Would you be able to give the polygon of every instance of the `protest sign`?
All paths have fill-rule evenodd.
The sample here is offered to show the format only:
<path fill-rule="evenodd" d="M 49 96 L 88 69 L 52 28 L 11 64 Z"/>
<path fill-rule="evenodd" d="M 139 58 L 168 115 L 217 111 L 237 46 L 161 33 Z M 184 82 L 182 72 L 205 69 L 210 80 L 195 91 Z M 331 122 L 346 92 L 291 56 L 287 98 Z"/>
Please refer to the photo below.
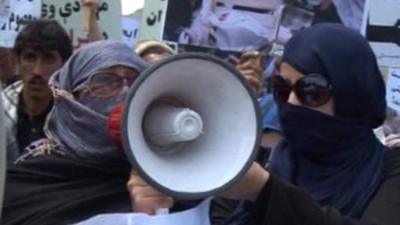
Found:
<path fill-rule="evenodd" d="M 196 0 L 190 1 L 168 0 L 165 24 L 162 37 L 164 41 L 169 41 L 192 45 L 201 46 L 240 52 L 250 50 L 271 49 L 274 43 L 283 45 L 289 40 L 293 33 L 319 22 L 333 22 L 342 23 L 347 26 L 361 31 L 361 27 L 365 9 L 365 0 L 361 0 L 343 1 L 339 0 L 325 1 L 318 1 L 318 5 L 311 1 L 306 1 L 288 0 L 284 1 L 266 0 Z"/>
<path fill-rule="evenodd" d="M 139 36 L 140 20 L 137 19 L 124 16 L 123 18 L 122 16 L 122 41 L 129 46 L 132 47 L 137 40 L 138 40 Z"/>
<path fill-rule="evenodd" d="M 15 39 L 18 33 L 26 22 L 33 20 L 40 17 L 41 11 L 41 0 L 16 0 L 12 1 L 6 0 L 1 0 L 0 3 L 0 46 L 5 47 L 13 47 Z"/>
<path fill-rule="evenodd" d="M 45 0 L 17 0 L 13 1 L 1 0 L 0 29 L 0 46 L 11 47 L 14 45 L 14 41 L 18 33 L 26 21 L 33 20 L 41 17 L 44 18 L 57 20 L 67 31 L 73 41 L 74 47 L 77 48 L 81 45 L 88 42 L 87 37 L 87 32 L 83 31 L 81 26 L 82 7 L 80 0 L 65 0 L 61 1 Z M 106 0 L 102 0 L 100 4 L 96 17 L 103 32 L 104 39 L 120 40 L 122 36 L 121 19 L 121 5 L 120 1 Z M 7 12 L 9 15 L 7 18 Z"/>
<path fill-rule="evenodd" d="M 388 74 L 386 88 L 387 91 L 386 96 L 387 106 L 399 112 L 400 112 L 400 68 L 396 69 L 390 69 Z"/>
<path fill-rule="evenodd" d="M 10 16 L 11 14 L 10 5 L 9 0 L 0 0 L 0 23 L 6 22 Z"/>
<path fill-rule="evenodd" d="M 145 1 L 140 29 L 140 40 L 150 39 L 155 40 L 161 40 L 162 36 L 162 33 L 164 25 L 166 13 L 166 9 L 168 0 L 152 0 L 150 1 Z"/>
<path fill-rule="evenodd" d="M 67 30 L 73 42 L 75 49 L 88 42 L 87 33 L 81 28 L 81 15 L 83 17 L 81 1 L 79 0 L 66 0 L 62 1 L 42 0 L 43 3 L 42 8 L 42 18 L 55 19 Z M 104 39 L 121 40 L 121 2 L 113 0 L 104 0 L 100 2 L 99 8 L 96 14 L 96 17 L 103 32 Z"/>
<path fill-rule="evenodd" d="M 400 0 L 383 0 L 381 1 L 370 1 L 368 4 L 368 22 L 366 30 L 366 36 L 370 43 L 377 57 L 380 66 L 393 67 L 399 67 L 400 65 Z"/>

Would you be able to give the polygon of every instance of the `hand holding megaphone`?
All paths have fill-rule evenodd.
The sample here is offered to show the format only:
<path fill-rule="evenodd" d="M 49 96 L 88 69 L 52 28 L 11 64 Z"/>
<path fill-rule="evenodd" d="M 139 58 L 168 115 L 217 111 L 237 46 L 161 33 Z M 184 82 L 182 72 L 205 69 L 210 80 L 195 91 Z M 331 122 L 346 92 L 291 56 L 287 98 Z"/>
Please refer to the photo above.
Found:
<path fill-rule="evenodd" d="M 127 184 L 127 188 L 131 198 L 133 212 L 137 212 L 144 213 L 151 215 L 158 214 L 157 212 L 161 209 L 168 209 L 172 207 L 174 203 L 174 199 L 160 192 L 145 182 L 136 172 L 132 171 L 130 175 L 130 178 Z"/>
<path fill-rule="evenodd" d="M 231 65 L 218 58 L 206 54 L 192 53 L 186 53 L 167 58 L 145 70 L 133 84 L 124 102 L 124 107 L 119 127 L 121 131 L 119 136 L 125 152 L 134 169 L 141 177 L 133 175 L 128 183 L 135 209 L 152 213 L 157 209 L 171 206 L 172 199 L 160 194 L 161 192 L 176 199 L 200 199 L 217 195 L 227 189 L 244 174 L 251 165 L 257 153 L 261 135 L 261 119 L 257 102 L 242 75 Z M 149 184 L 156 189 L 150 188 Z"/>
<path fill-rule="evenodd" d="M 136 173 L 132 172 L 129 180 L 127 184 L 127 188 L 132 200 L 132 205 L 134 212 L 145 213 L 151 215 L 157 214 L 158 210 L 172 207 L 174 203 L 174 199 L 158 191 L 147 183 Z M 270 175 L 266 170 L 257 163 L 253 163 L 251 167 L 247 171 L 239 180 L 228 189 L 220 194 L 220 196 L 231 199 L 255 201 L 260 192 L 268 180 Z"/>

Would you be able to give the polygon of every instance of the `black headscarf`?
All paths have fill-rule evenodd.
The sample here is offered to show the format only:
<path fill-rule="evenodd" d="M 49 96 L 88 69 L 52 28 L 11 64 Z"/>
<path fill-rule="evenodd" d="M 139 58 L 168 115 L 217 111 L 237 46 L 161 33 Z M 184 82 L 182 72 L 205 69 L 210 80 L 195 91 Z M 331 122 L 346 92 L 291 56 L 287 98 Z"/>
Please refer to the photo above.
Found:
<path fill-rule="evenodd" d="M 384 122 L 386 107 L 384 81 L 377 64 L 376 58 L 366 39 L 357 32 L 349 29 L 340 24 L 326 23 L 321 23 L 313 26 L 295 35 L 286 45 L 283 57 L 283 61 L 289 64 L 303 74 L 317 73 L 325 76 L 331 81 L 334 88 L 333 94 L 335 101 L 335 116 L 344 118 L 357 119 L 369 124 L 372 128 L 376 128 Z"/>
<path fill-rule="evenodd" d="M 359 218 L 383 178 L 384 148 L 373 133 L 373 128 L 381 125 L 385 117 L 385 110 L 386 106 L 384 82 L 373 53 L 367 41 L 358 33 L 339 24 L 324 23 L 316 25 L 298 33 L 286 45 L 282 61 L 289 64 L 304 75 L 315 73 L 321 74 L 331 81 L 333 87 L 334 109 L 334 117 L 311 109 L 292 105 L 287 103 L 280 106 L 279 111 L 283 135 L 285 139 L 273 153 L 269 170 L 287 179 L 291 182 L 304 188 L 323 206 L 333 206 L 346 215 Z"/>

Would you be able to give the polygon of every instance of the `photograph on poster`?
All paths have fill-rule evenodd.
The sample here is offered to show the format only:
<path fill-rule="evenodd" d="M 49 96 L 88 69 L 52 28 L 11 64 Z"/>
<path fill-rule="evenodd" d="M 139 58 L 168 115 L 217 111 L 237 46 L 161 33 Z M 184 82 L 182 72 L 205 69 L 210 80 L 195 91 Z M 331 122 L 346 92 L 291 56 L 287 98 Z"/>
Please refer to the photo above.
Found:
<path fill-rule="evenodd" d="M 296 32 L 315 23 L 326 22 L 336 22 L 341 23 L 360 31 L 365 7 L 365 0 L 355 0 L 351 1 L 345 0 L 192 0 L 188 1 L 172 0 L 168 0 L 168 3 L 163 35 L 163 40 L 193 45 L 210 47 L 227 50 L 239 51 L 252 50 L 262 48 L 273 43 L 284 44 Z"/>

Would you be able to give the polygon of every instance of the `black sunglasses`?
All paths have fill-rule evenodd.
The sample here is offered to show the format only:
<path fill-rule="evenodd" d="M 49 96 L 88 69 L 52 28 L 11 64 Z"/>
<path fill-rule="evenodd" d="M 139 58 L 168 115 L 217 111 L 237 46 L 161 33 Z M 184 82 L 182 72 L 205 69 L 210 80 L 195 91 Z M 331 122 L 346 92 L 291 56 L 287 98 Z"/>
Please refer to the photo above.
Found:
<path fill-rule="evenodd" d="M 270 84 L 270 87 L 272 90 L 274 98 L 278 105 L 282 104 L 287 102 L 290 94 L 293 90 L 296 95 L 299 101 L 304 105 L 312 107 L 317 107 L 322 105 L 326 103 L 331 98 L 332 92 L 332 86 L 330 82 L 323 76 L 318 74 L 308 74 L 297 80 L 295 84 L 291 86 L 290 82 L 285 79 L 280 75 L 272 75 L 269 80 Z"/>

